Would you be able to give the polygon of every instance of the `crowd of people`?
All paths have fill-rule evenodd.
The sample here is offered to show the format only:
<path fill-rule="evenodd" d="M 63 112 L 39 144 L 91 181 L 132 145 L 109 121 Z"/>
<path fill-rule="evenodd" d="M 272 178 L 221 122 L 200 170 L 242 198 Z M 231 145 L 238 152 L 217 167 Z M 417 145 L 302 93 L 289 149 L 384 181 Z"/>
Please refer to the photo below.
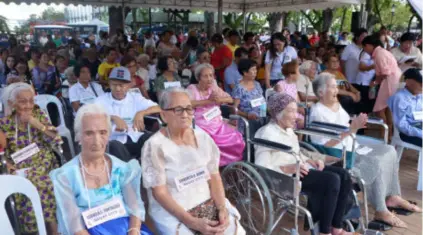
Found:
<path fill-rule="evenodd" d="M 327 32 L 305 35 L 285 29 L 275 33 L 266 41 L 261 41 L 259 35 L 247 31 L 241 38 L 238 31 L 227 29 L 206 39 L 192 29 L 184 40 L 177 38 L 172 30 L 166 30 L 157 38 L 150 32 L 146 32 L 142 40 L 128 40 L 122 29 L 109 38 L 105 33 L 97 44 L 71 38 L 64 44 L 45 42 L 43 47 L 33 47 L 26 52 L 12 42 L 9 48 L 0 48 L 0 79 L 3 113 L 0 123 L 0 147 L 4 150 L 9 173 L 25 177 L 33 183 L 39 192 L 48 234 L 114 234 L 179 234 L 245 234 L 237 209 L 227 200 L 220 173 L 225 166 L 243 160 L 246 147 L 244 122 L 225 120 L 222 105 L 231 113 L 248 120 L 252 136 L 290 146 L 300 157 L 302 191 L 310 197 L 309 207 L 315 220 L 320 222 L 320 233 L 336 235 L 353 234 L 343 230 L 342 219 L 348 208 L 348 196 L 353 188 L 350 174 L 339 162 L 339 156 L 302 150 L 299 143 L 304 137 L 293 132 L 315 121 L 346 126 L 348 130 L 341 134 L 341 141 L 313 136 L 310 141 L 316 147 L 341 151 L 344 144 L 348 151 L 358 150 L 349 165 L 352 172 L 365 180 L 369 203 L 375 210 L 375 220 L 387 226 L 408 227 L 396 214 L 422 213 L 421 207 L 402 197 L 399 179 L 399 161 L 393 145 L 360 142 L 354 146 L 352 136 L 364 132 L 368 118 L 374 114 L 389 126 L 389 142 L 396 128 L 402 141 L 422 147 L 422 65 L 421 42 L 413 33 L 406 32 L 395 40 L 386 28 L 370 35 L 365 28 L 357 30 L 350 42 L 345 32 L 337 40 Z M 76 141 L 80 146 L 80 153 L 60 167 L 53 149 L 63 143 L 54 124 L 57 117 L 36 104 L 36 96 L 42 94 L 55 96 L 61 100 Z M 255 146 L 255 164 L 289 175 L 296 174 L 295 159 L 288 153 Z M 19 195 L 15 197 L 20 229 L 26 233 L 37 233 L 37 226 L 32 206 L 26 197 Z M 149 115 L 159 119 L 165 124 L 152 131 L 145 121 Z M 154 228 L 147 228 L 144 223 L 147 216 L 153 220 Z"/>

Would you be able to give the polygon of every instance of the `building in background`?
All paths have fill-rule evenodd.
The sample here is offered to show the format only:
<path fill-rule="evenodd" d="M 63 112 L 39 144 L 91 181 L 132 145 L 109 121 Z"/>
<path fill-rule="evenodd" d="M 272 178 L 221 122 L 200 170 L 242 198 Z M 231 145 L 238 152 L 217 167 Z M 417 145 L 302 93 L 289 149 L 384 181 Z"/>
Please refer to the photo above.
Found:
<path fill-rule="evenodd" d="M 77 23 L 90 21 L 94 19 L 106 20 L 107 19 L 103 19 L 106 15 L 107 17 L 108 8 L 106 7 L 84 6 L 80 5 L 76 6 L 72 5 L 70 5 L 64 9 L 65 19 L 67 23 Z"/>

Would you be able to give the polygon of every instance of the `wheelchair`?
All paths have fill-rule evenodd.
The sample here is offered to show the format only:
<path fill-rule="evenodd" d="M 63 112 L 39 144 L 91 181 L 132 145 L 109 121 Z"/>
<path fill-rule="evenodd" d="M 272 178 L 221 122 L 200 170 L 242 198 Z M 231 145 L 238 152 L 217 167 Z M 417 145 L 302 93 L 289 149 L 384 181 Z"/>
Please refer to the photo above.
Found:
<path fill-rule="evenodd" d="M 299 191 L 300 180 L 299 175 L 299 158 L 297 154 L 293 152 L 291 148 L 282 144 L 260 139 L 253 138 L 250 129 L 249 121 L 242 117 L 233 114 L 225 117 L 234 120 L 244 122 L 246 147 L 246 156 L 244 161 L 232 163 L 224 168 L 221 174 L 225 189 L 226 196 L 237 208 L 241 215 L 241 222 L 248 234 L 271 234 L 275 232 L 279 223 L 287 212 L 294 210 L 294 228 L 282 228 L 286 233 L 298 234 L 298 227 L 299 211 L 303 214 L 308 225 L 309 232 L 312 234 L 318 234 L 318 227 L 313 222 L 312 215 L 304 206 L 300 205 L 299 200 L 301 195 Z M 296 167 L 297 172 L 294 177 L 288 176 L 254 164 L 254 156 L 251 152 L 254 145 L 267 147 L 275 150 L 289 153 L 296 158 Z M 352 191 L 353 204 L 349 210 L 344 216 L 344 220 L 347 230 L 352 232 L 360 230 L 368 234 L 382 234 L 377 231 L 367 229 L 368 216 L 367 205 L 365 208 L 365 223 L 361 215 L 360 207 L 356 192 Z M 314 135 L 332 139 L 341 140 L 340 132 L 310 128 L 295 131 L 297 134 L 308 135 Z M 367 204 L 366 193 L 363 180 L 356 178 L 357 184 L 364 193 L 365 204 Z M 310 151 L 318 151 L 315 147 L 305 142 L 300 142 L 300 147 L 304 148 Z M 345 167 L 346 157 L 346 148 L 344 145 L 342 153 L 342 157 Z M 230 107 L 222 106 L 222 114 L 227 114 Z M 358 220 L 358 227 L 353 225 L 356 223 L 352 220 Z M 253 133 L 259 128 L 253 127 Z"/>

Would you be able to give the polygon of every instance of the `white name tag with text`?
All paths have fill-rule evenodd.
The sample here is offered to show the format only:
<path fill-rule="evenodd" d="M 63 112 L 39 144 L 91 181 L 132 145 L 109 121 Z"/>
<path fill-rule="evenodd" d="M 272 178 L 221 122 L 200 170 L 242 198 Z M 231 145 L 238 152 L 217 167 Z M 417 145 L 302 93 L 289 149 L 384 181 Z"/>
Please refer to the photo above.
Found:
<path fill-rule="evenodd" d="M 85 97 L 80 99 L 80 103 L 86 104 L 90 104 L 94 102 L 95 98 L 96 97 L 91 96 L 89 97 Z"/>
<path fill-rule="evenodd" d="M 203 117 L 207 120 L 205 121 L 209 121 L 213 119 L 221 114 L 221 112 L 219 108 L 215 106 L 215 107 L 211 109 L 205 113 L 204 112 Z"/>
<path fill-rule="evenodd" d="M 36 143 L 32 143 L 24 148 L 12 154 L 11 157 L 15 164 L 17 164 L 33 156 L 39 152 L 40 151 Z"/>
<path fill-rule="evenodd" d="M 176 81 L 172 82 L 164 82 L 164 87 L 165 89 L 173 87 L 181 87 L 181 83 L 179 81 Z"/>
<path fill-rule="evenodd" d="M 175 178 L 175 183 L 178 190 L 178 191 L 182 191 L 186 188 L 199 183 L 206 182 L 210 177 L 208 171 L 205 167 L 202 167 L 184 174 L 179 176 Z"/>
<path fill-rule="evenodd" d="M 263 105 L 261 104 L 265 104 L 265 100 L 262 96 L 261 98 L 254 99 L 250 101 L 252 108 L 253 108 Z"/>
<path fill-rule="evenodd" d="M 108 221 L 118 218 L 126 216 L 126 211 L 124 206 L 121 200 L 119 199 L 114 199 L 104 204 L 87 210 L 81 213 L 83 217 L 86 227 L 89 229 L 96 226 Z"/>
<path fill-rule="evenodd" d="M 423 120 L 423 111 L 415 111 L 417 112 L 413 112 L 413 116 L 414 120 L 419 121 Z"/>

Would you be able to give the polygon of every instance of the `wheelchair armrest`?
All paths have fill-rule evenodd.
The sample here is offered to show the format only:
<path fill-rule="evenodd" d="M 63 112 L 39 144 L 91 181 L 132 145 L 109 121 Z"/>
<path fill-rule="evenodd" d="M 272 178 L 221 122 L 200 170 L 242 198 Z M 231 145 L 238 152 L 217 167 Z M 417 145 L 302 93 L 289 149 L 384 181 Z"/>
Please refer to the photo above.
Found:
<path fill-rule="evenodd" d="M 329 123 L 323 122 L 313 121 L 310 125 L 315 127 L 328 129 L 331 130 L 339 132 L 345 132 L 349 131 L 349 127 L 348 127 L 341 125 Z"/>
<path fill-rule="evenodd" d="M 150 120 L 158 122 L 161 127 L 163 125 L 163 123 L 159 117 L 152 116 L 146 115 L 148 116 L 144 116 L 144 119 Z"/>
<path fill-rule="evenodd" d="M 384 123 L 383 119 L 375 117 L 369 117 L 367 123 L 371 124 L 376 125 L 382 126 L 384 129 L 384 140 L 385 144 L 388 144 L 388 141 L 389 129 L 388 125 Z"/>
<path fill-rule="evenodd" d="M 299 141 L 300 148 L 302 148 L 312 152 L 316 152 L 319 153 L 319 151 L 312 145 L 308 143 L 303 141 Z"/>
<path fill-rule="evenodd" d="M 270 148 L 276 150 L 284 152 L 292 152 L 292 148 L 289 146 L 271 141 L 257 138 L 253 138 L 253 139 L 249 141 L 252 144 Z"/>
<path fill-rule="evenodd" d="M 301 134 L 307 135 L 311 135 L 328 138 L 333 139 L 341 140 L 341 136 L 340 133 L 332 131 L 318 129 L 316 128 L 307 128 L 303 129 L 295 130 L 296 133 Z"/>

